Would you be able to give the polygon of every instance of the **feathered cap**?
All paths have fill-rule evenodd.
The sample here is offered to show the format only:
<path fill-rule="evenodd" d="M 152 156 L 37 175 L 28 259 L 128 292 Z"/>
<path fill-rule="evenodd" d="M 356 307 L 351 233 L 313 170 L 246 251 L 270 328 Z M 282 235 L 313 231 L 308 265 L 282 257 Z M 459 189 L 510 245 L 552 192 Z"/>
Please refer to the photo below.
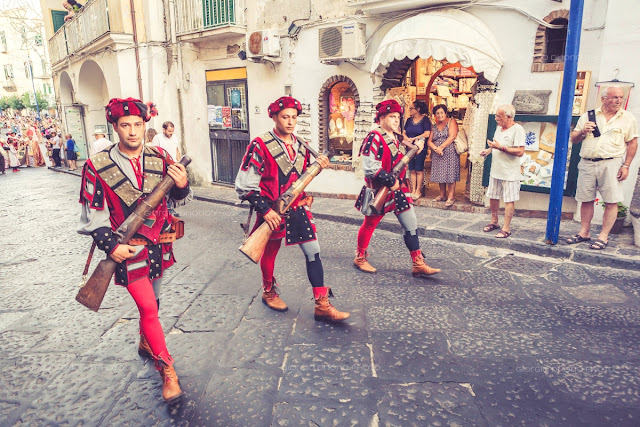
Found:
<path fill-rule="evenodd" d="M 384 115 L 397 112 L 401 114 L 404 112 L 403 107 L 396 101 L 392 99 L 383 101 L 376 105 L 376 113 L 375 122 L 379 123 L 380 120 Z"/>
<path fill-rule="evenodd" d="M 286 96 L 280 98 L 268 106 L 268 111 L 269 117 L 272 117 L 280 111 L 287 108 L 295 108 L 298 114 L 300 114 L 302 110 L 302 106 L 300 102 L 292 97 Z"/>
<path fill-rule="evenodd" d="M 118 99 L 120 98 L 113 98 L 105 108 L 106 118 L 109 123 L 117 123 L 117 121 L 120 117 L 133 115 L 141 117 L 146 122 L 158 114 L 158 112 L 154 104 L 150 102 L 146 103 L 134 98 Z"/>

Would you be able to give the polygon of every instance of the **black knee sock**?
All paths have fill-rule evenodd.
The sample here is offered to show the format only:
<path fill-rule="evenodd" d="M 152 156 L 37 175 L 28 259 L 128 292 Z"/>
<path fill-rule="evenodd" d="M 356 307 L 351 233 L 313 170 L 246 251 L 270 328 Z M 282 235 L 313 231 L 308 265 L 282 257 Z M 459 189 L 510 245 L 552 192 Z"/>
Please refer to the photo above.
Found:
<path fill-rule="evenodd" d="M 159 311 L 160 304 L 160 300 L 158 299 L 160 298 L 156 299 L 158 309 Z"/>
<path fill-rule="evenodd" d="M 307 275 L 312 287 L 324 287 L 324 276 L 322 262 L 319 254 L 315 254 L 315 259 L 311 262 L 306 258 Z"/>
<path fill-rule="evenodd" d="M 403 235 L 404 239 L 406 245 L 410 252 L 411 251 L 420 250 L 419 240 L 417 235 L 417 231 L 416 230 L 416 234 L 411 235 L 411 232 L 405 232 L 404 237 Z"/>

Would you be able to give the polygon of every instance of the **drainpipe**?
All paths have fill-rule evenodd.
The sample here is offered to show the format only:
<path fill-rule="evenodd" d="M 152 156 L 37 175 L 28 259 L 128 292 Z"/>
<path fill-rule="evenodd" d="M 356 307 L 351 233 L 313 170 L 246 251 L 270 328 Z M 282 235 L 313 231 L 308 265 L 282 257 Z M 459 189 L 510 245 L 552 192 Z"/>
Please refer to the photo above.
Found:
<path fill-rule="evenodd" d="M 551 185 L 546 234 L 546 244 L 557 244 L 559 233 L 565 178 L 567 153 L 570 135 L 574 94 L 576 79 L 584 4 L 584 0 L 571 0 L 565 55 L 564 75 L 560 102 L 552 178 Z"/>
<path fill-rule="evenodd" d="M 144 102 L 142 85 L 142 81 L 140 63 L 139 51 L 138 42 L 138 38 L 136 22 L 136 16 L 134 0 L 130 0 L 131 17 L 132 21 L 133 36 L 135 56 L 136 62 L 137 76 L 139 95 L 139 99 Z"/>
<path fill-rule="evenodd" d="M 180 147 L 183 155 L 187 155 L 185 132 L 182 88 L 183 90 L 183 72 L 182 53 L 177 41 L 176 28 L 176 19 L 175 10 L 176 12 L 175 0 L 169 0 L 169 17 L 171 44 L 172 60 L 177 76 L 177 83 L 176 87 L 177 93 L 177 97 L 178 117 L 180 125 Z M 194 177 L 190 177 L 190 181 L 192 181 Z"/>

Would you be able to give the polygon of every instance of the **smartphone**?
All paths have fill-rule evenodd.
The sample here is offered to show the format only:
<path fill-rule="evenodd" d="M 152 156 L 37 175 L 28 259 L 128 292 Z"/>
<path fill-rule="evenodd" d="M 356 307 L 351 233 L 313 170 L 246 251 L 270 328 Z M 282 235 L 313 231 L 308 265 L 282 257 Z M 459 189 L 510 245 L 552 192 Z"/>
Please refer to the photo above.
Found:
<path fill-rule="evenodd" d="M 596 137 L 596 138 L 601 136 L 601 134 L 597 125 L 595 114 L 595 110 L 589 110 L 588 113 L 588 120 L 594 123 L 596 123 L 596 127 L 595 128 L 592 132 L 594 137 Z"/>

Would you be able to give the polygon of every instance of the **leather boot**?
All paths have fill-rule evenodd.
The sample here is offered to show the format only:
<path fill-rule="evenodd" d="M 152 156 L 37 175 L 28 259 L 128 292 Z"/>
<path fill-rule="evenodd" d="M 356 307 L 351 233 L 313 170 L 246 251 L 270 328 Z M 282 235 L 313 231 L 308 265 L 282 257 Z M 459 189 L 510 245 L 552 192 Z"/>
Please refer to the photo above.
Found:
<path fill-rule="evenodd" d="M 412 261 L 413 259 L 412 273 L 413 277 L 427 277 L 435 274 L 441 271 L 441 269 L 433 268 L 429 267 L 424 261 L 423 253 L 418 249 L 417 251 L 411 251 Z"/>
<path fill-rule="evenodd" d="M 163 383 L 162 397 L 167 404 L 172 404 L 178 402 L 183 395 L 184 394 L 180 388 L 178 377 L 173 366 L 167 363 L 161 358 L 157 358 L 156 362 L 156 366 L 160 373 Z M 170 359 L 172 364 L 173 359 Z"/>
<path fill-rule="evenodd" d="M 354 260 L 354 267 L 366 273 L 374 274 L 378 271 L 367 261 L 368 254 L 365 250 L 365 252 L 356 252 L 356 256 Z"/>
<path fill-rule="evenodd" d="M 341 312 L 331 305 L 329 301 L 329 296 L 333 296 L 330 287 L 314 287 L 313 289 L 315 301 L 315 309 L 314 316 L 315 320 L 319 321 L 340 322 L 350 317 L 350 313 L 346 312 Z"/>
<path fill-rule="evenodd" d="M 140 336 L 140 340 L 139 344 L 138 351 L 139 356 L 148 358 L 153 359 L 153 353 L 151 348 L 145 336 L 141 333 Z"/>
<path fill-rule="evenodd" d="M 277 284 L 274 277 L 271 284 L 263 284 L 263 289 L 262 302 L 270 308 L 274 310 L 283 312 L 288 310 L 288 307 L 284 301 L 279 297 L 279 293 L 277 289 Z"/>

